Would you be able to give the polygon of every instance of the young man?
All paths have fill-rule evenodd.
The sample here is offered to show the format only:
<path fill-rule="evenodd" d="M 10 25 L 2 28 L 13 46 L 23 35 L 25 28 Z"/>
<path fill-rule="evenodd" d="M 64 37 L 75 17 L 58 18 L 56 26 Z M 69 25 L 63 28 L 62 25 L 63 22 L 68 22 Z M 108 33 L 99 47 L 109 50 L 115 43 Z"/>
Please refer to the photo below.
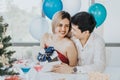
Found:
<path fill-rule="evenodd" d="M 52 70 L 53 72 L 64 73 L 75 73 L 73 72 L 80 73 L 86 73 L 93 72 L 95 71 L 100 72 L 104 71 L 105 67 L 105 44 L 103 39 L 99 36 L 93 32 L 94 29 L 96 25 L 96 22 L 92 14 L 91 14 L 87 12 L 80 12 L 78 13 L 72 17 L 72 32 L 71 30 L 72 34 L 72 38 L 71 38 L 75 44 L 78 51 L 78 65 L 74 67 L 72 67 L 66 64 L 56 65 L 54 66 Z"/>

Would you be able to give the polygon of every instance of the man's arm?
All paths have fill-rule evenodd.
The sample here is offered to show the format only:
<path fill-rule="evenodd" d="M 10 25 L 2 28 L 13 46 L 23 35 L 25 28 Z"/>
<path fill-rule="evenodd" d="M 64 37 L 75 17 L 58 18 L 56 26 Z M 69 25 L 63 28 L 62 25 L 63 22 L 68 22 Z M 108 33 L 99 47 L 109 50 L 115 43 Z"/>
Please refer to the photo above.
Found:
<path fill-rule="evenodd" d="M 72 67 L 64 63 L 56 65 L 54 65 L 52 69 L 52 72 L 60 73 L 69 74 L 74 73 L 74 67 Z"/>

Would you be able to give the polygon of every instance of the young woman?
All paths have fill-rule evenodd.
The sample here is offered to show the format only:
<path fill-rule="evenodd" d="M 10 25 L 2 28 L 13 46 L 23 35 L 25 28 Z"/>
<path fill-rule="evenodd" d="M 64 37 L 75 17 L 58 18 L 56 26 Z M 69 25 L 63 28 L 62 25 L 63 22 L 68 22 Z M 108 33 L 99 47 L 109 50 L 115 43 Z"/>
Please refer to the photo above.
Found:
<path fill-rule="evenodd" d="M 52 23 L 52 30 L 53 34 L 47 33 L 44 34 L 40 43 L 41 48 L 44 48 L 53 47 L 56 52 L 57 52 L 58 56 L 58 57 L 62 62 L 67 64 L 71 66 L 75 66 L 77 63 L 77 53 L 74 43 L 67 37 L 69 32 L 70 32 L 71 28 L 71 17 L 69 13 L 64 11 L 60 11 L 58 12 L 53 16 Z"/>

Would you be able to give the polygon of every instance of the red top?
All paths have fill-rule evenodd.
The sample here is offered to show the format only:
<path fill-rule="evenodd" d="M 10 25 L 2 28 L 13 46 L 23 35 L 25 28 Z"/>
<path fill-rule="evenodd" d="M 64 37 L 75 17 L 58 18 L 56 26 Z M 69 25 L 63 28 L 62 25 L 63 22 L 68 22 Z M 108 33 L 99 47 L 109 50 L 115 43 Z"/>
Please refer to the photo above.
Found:
<path fill-rule="evenodd" d="M 56 49 L 56 51 L 58 54 L 59 59 L 64 63 L 69 64 L 69 62 L 68 58 L 58 51 Z"/>
<path fill-rule="evenodd" d="M 59 59 L 64 63 L 69 64 L 69 62 L 68 58 L 58 51 L 56 49 L 56 51 L 58 54 Z M 46 48 L 49 46 L 45 45 L 45 49 Z"/>

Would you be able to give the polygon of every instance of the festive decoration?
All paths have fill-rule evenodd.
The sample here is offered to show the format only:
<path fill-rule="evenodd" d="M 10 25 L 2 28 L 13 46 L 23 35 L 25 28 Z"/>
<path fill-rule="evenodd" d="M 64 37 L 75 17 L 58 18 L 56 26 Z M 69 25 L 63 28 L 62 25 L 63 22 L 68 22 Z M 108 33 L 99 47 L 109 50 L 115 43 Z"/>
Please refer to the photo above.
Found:
<path fill-rule="evenodd" d="M 42 17 L 38 17 L 34 19 L 33 19 L 30 25 L 30 26 L 29 30 L 31 35 L 33 35 L 31 36 L 37 40 L 40 40 L 43 34 L 47 32 L 48 32 L 49 28 L 49 27 L 48 23 L 46 19 Z"/>
<path fill-rule="evenodd" d="M 7 51 L 7 47 L 11 46 L 12 44 L 8 42 L 12 39 L 11 38 L 10 36 L 6 36 L 5 34 L 8 26 L 9 25 L 5 23 L 4 25 L 3 22 L 3 18 L 1 15 L 0 20 L 0 76 L 5 75 L 10 75 L 19 74 L 17 73 L 16 73 L 12 70 L 9 69 L 12 68 L 12 63 L 13 63 L 15 59 L 11 58 L 12 54 L 16 52 L 14 51 Z"/>
<path fill-rule="evenodd" d="M 4 64 L 2 65 L 4 66 L 9 64 L 8 61 L 9 63 L 8 57 L 7 59 L 3 53 L 1 57 L 0 55 L 0 63 Z"/>
<path fill-rule="evenodd" d="M 1 41 L 0 43 L 0 49 L 4 48 L 3 47 L 3 45 Z"/>
<path fill-rule="evenodd" d="M 81 0 L 62 0 L 63 6 L 63 10 L 67 11 L 68 12 L 73 16 L 75 14 L 80 11 L 81 5 Z M 71 4 L 71 5 L 70 6 L 70 4 Z"/>
<path fill-rule="evenodd" d="M 11 76 L 8 76 L 4 79 L 7 80 L 22 80 L 19 76 L 15 75 Z"/>
<path fill-rule="evenodd" d="M 63 6 L 61 0 L 44 0 L 43 3 L 43 11 L 46 16 L 50 19 L 52 19 L 53 15 L 58 11 L 62 10 Z"/>
<path fill-rule="evenodd" d="M 90 6 L 88 11 L 94 15 L 92 16 L 94 16 L 97 23 L 96 28 L 98 27 L 105 21 L 107 14 L 106 8 L 101 4 L 99 3 L 95 3 Z"/>

